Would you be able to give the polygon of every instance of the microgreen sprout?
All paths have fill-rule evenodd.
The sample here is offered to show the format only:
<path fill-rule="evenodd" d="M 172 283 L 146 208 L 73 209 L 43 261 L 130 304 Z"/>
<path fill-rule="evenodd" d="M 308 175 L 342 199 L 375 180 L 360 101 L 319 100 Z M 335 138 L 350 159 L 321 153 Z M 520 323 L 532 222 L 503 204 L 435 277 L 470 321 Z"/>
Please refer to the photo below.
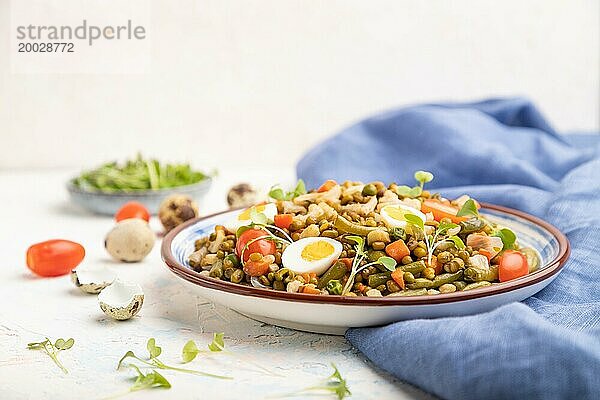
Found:
<path fill-rule="evenodd" d="M 405 214 L 406 221 L 423 232 L 427 251 L 427 264 L 431 265 L 434 252 L 440 244 L 449 241 L 453 242 L 457 248 L 462 249 L 466 247 L 460 237 L 456 236 L 460 230 L 460 226 L 454 223 L 449 223 L 443 222 L 438 225 L 433 235 L 427 235 L 425 232 L 425 228 L 423 220 L 414 214 Z M 437 241 L 440 236 L 446 236 L 441 240 Z"/>
<path fill-rule="evenodd" d="M 355 242 L 355 249 L 356 253 L 352 265 L 350 275 L 341 293 L 343 295 L 347 294 L 351 289 L 354 282 L 355 276 L 363 270 L 370 266 L 377 265 L 381 265 L 391 271 L 395 271 L 396 262 L 393 258 L 385 256 L 380 257 L 378 260 L 362 265 L 361 264 L 364 259 L 368 257 L 364 250 L 364 238 L 357 236 L 346 236 L 345 238 L 354 242 Z"/>
<path fill-rule="evenodd" d="M 150 373 L 144 374 L 136 365 L 131 365 L 138 375 L 133 385 L 129 389 L 130 392 L 149 389 L 154 388 L 163 388 L 167 389 L 171 388 L 171 385 L 166 378 L 156 371 L 148 372 Z"/>
<path fill-rule="evenodd" d="M 224 337 L 224 333 L 214 333 L 212 342 L 207 345 L 208 351 L 199 349 L 193 340 L 189 340 L 184 346 L 182 350 L 182 359 L 184 363 L 188 363 L 194 360 L 198 355 L 203 354 L 220 353 L 238 358 L 239 360 L 244 361 L 255 366 L 264 372 L 266 372 L 271 375 L 281 376 L 278 374 L 274 373 L 268 369 L 243 357 L 225 349 Z"/>
<path fill-rule="evenodd" d="M 288 192 L 284 192 L 284 190 L 277 185 L 274 186 L 270 189 L 269 194 L 270 197 L 277 200 L 287 200 L 285 201 L 293 200 L 294 198 L 306 193 L 307 193 L 304 181 L 301 179 L 299 179 L 294 189 L 294 190 Z"/>
<path fill-rule="evenodd" d="M 268 219 L 264 213 L 258 213 L 255 209 L 251 209 L 250 213 L 251 223 L 250 225 L 240 227 L 236 233 L 238 239 L 247 229 L 262 229 L 268 236 L 255 238 L 247 242 L 241 252 L 240 256 L 242 264 L 244 263 L 244 254 L 250 245 L 260 240 L 270 240 L 276 243 L 276 245 L 283 246 L 290 245 L 293 241 L 289 235 L 282 229 L 269 223 Z M 284 236 L 283 238 L 275 235 L 271 230 L 278 232 Z"/>
<path fill-rule="evenodd" d="M 500 237 L 503 243 L 503 250 L 514 249 L 515 247 L 516 237 L 515 233 L 511 230 L 507 228 L 502 228 L 494 233 L 492 236 L 495 236 Z"/>
<path fill-rule="evenodd" d="M 127 351 L 123 357 L 118 361 L 117 369 L 120 369 L 124 365 L 124 361 L 129 358 L 132 358 L 144 364 L 144 366 L 154 369 L 170 370 L 187 373 L 204 376 L 221 379 L 232 379 L 231 377 L 207 373 L 200 371 L 180 368 L 167 365 L 157 358 L 162 352 L 161 347 L 157 346 L 154 338 L 150 338 L 147 343 L 147 348 L 149 352 L 149 359 L 147 360 L 142 359 L 137 356 L 131 351 Z M 133 363 L 128 365 L 134 365 Z"/>
<path fill-rule="evenodd" d="M 298 397 L 302 395 L 308 396 L 322 394 L 332 394 L 336 396 L 338 400 L 343 400 L 346 396 L 350 396 L 351 394 L 346 381 L 342 376 L 335 364 L 330 364 L 335 371 L 320 384 L 302 389 L 297 392 L 280 395 L 271 398 L 294 397 Z"/>
<path fill-rule="evenodd" d="M 43 350 L 65 374 L 68 374 L 68 371 L 63 365 L 58 358 L 58 353 L 61 351 L 70 349 L 74 344 L 74 339 L 70 338 L 66 340 L 59 337 L 53 344 L 47 336 L 45 341 L 39 342 L 28 343 L 27 348 L 31 350 Z"/>
<path fill-rule="evenodd" d="M 418 184 L 417 186 L 411 187 L 404 185 L 397 186 L 396 191 L 397 194 L 404 197 L 415 198 L 421 195 L 423 191 L 424 184 L 432 181 L 434 177 L 433 174 L 427 171 L 422 171 L 420 170 L 415 172 L 414 177 Z"/>
<path fill-rule="evenodd" d="M 465 216 L 469 216 L 478 217 L 479 215 L 477 207 L 475 201 L 472 199 L 468 199 L 459 210 L 456 215 L 456 216 L 460 217 Z"/>

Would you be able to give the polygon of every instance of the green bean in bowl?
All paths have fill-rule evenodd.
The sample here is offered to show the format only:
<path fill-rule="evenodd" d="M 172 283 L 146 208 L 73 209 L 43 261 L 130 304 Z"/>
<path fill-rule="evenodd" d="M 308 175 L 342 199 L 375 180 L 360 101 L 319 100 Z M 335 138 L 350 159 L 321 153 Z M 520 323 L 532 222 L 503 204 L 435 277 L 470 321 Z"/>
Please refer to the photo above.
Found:
<path fill-rule="evenodd" d="M 140 154 L 137 157 L 120 163 L 115 161 L 104 164 L 96 168 L 84 171 L 78 176 L 70 180 L 67 184 L 67 189 L 73 202 L 91 211 L 102 214 L 113 214 L 124 204 L 129 201 L 136 201 L 144 204 L 151 213 L 157 213 L 161 202 L 169 196 L 174 194 L 187 196 L 194 200 L 199 202 L 209 190 L 212 180 L 211 175 L 193 168 L 188 163 L 162 163 L 155 159 L 144 158 Z"/>
<path fill-rule="evenodd" d="M 279 291 L 310 294 L 372 297 L 430 295 L 470 290 L 522 277 L 534 271 L 540 262 L 534 249 L 521 248 L 514 232 L 479 215 L 479 203 L 467 195 L 451 200 L 424 189 L 424 185 L 433 179 L 433 174 L 418 170 L 414 176 L 418 183 L 414 187 L 378 182 L 367 183 L 348 181 L 341 183 L 329 180 L 315 190 L 307 192 L 300 180 L 295 189 L 287 192 L 276 186 L 270 192 L 271 201 L 250 207 L 222 225 L 217 225 L 211 235 L 196 239 L 195 250 L 188 258 L 188 264 L 202 275 L 239 284 Z"/>

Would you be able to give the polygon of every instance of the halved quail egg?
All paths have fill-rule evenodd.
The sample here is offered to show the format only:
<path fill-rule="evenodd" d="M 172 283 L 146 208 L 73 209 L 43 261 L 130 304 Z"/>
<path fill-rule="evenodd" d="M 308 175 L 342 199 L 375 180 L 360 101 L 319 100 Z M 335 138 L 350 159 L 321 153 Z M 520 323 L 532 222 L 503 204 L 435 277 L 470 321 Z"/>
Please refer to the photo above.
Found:
<path fill-rule="evenodd" d="M 98 296 L 99 305 L 103 312 L 108 316 L 117 320 L 126 320 L 131 318 L 137 314 L 143 305 L 144 294 L 142 289 L 139 284 L 123 282 L 117 278 L 113 284 L 101 291 Z"/>
<path fill-rule="evenodd" d="M 77 287 L 85 293 L 96 294 L 102 291 L 103 289 L 112 284 L 116 277 L 115 271 L 105 267 L 92 266 L 84 264 L 80 266 L 76 269 L 71 271 L 71 279 L 75 286 Z"/>

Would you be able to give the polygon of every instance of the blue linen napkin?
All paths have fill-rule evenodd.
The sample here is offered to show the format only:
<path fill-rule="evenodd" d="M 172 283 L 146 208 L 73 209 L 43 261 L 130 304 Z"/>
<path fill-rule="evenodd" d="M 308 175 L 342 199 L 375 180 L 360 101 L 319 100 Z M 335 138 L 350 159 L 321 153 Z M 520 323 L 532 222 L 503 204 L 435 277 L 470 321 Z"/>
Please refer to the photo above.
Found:
<path fill-rule="evenodd" d="M 560 275 L 548 287 L 522 303 L 513 303 L 484 314 L 465 317 L 404 321 L 377 328 L 349 329 L 346 338 L 377 365 L 401 379 L 443 398 L 478 399 L 585 399 L 600 398 L 600 135 L 561 136 L 554 131 L 535 107 L 527 99 L 512 99 L 494 99 L 476 103 L 420 105 L 391 111 L 365 120 L 345 130 L 309 151 L 297 165 L 297 175 L 307 183 L 307 187 L 318 187 L 325 179 L 397 182 L 411 185 L 413 172 L 419 169 L 433 171 L 435 178 L 428 188 L 436 188 L 448 197 L 469 193 L 479 200 L 509 206 L 538 216 L 555 225 L 567 235 L 572 245 L 571 257 Z"/>

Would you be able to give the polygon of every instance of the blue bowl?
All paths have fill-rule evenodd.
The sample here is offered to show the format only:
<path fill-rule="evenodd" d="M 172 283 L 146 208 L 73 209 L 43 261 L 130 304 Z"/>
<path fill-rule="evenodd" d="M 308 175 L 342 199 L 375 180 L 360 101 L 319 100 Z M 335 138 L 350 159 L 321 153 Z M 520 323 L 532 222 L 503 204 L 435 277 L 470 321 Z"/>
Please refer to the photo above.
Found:
<path fill-rule="evenodd" d="M 136 201 L 141 203 L 153 214 L 157 214 L 161 202 L 167 197 L 173 194 L 181 194 L 188 195 L 194 199 L 199 204 L 208 192 L 212 184 L 212 179 L 208 178 L 200 182 L 194 184 L 165 189 L 143 190 L 138 190 L 126 192 L 104 192 L 100 191 L 84 190 L 76 186 L 72 180 L 68 181 L 66 186 L 72 201 L 76 204 L 86 209 L 95 213 L 107 215 L 113 215 L 120 209 L 122 205 L 130 201 Z"/>

